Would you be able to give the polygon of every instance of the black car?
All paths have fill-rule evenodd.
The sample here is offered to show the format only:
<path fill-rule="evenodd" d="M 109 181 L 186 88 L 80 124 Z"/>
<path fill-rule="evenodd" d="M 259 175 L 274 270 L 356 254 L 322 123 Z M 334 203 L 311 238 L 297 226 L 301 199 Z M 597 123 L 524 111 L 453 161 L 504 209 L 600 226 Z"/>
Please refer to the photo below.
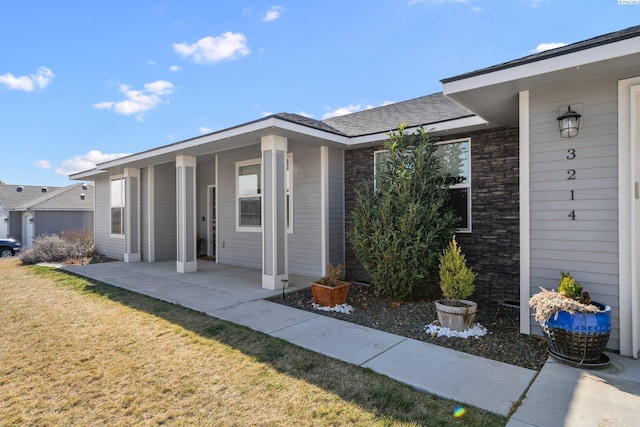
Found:
<path fill-rule="evenodd" d="M 9 257 L 13 256 L 19 252 L 22 248 L 21 242 L 15 239 L 11 238 L 4 238 L 0 240 L 0 257 Z"/>

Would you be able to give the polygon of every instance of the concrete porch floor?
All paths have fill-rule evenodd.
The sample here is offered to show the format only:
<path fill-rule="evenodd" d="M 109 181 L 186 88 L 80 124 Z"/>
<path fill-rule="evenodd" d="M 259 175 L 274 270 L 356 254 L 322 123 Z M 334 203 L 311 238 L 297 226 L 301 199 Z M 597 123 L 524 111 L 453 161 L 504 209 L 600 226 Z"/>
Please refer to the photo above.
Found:
<path fill-rule="evenodd" d="M 261 270 L 218 264 L 212 261 L 198 260 L 198 272 L 180 273 L 176 271 L 176 261 L 171 261 L 151 263 L 141 262 L 134 263 L 112 262 L 79 266 L 66 266 L 64 269 L 82 276 L 196 310 L 207 313 L 218 309 L 282 294 L 282 290 L 270 290 L 261 288 Z M 308 286 L 313 278 L 290 274 L 288 286 L 284 292 L 290 292 Z"/>

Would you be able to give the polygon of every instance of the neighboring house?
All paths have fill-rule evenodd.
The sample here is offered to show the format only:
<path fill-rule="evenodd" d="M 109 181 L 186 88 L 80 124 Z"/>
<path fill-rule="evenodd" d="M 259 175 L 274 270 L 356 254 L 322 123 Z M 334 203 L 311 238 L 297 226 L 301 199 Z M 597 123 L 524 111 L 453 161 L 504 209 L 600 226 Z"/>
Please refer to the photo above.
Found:
<path fill-rule="evenodd" d="M 522 333 L 539 333 L 526 302 L 539 287 L 556 288 L 561 271 L 570 271 L 592 294 L 593 298 L 612 306 L 614 323 L 609 346 L 628 356 L 638 357 L 640 346 L 640 287 L 639 282 L 640 212 L 638 183 L 640 156 L 640 30 L 638 26 L 441 81 L 445 92 L 322 121 L 284 113 L 97 165 L 96 169 L 72 175 L 72 179 L 96 182 L 95 243 L 99 252 L 130 262 L 175 260 L 178 272 L 196 271 L 198 251 L 216 258 L 216 262 L 262 269 L 262 287 L 277 290 L 290 273 L 319 277 L 328 263 L 344 263 L 351 278 L 365 277 L 346 240 L 355 186 L 365 179 L 373 179 L 377 157 L 381 155 L 386 134 L 406 120 L 408 132 L 422 125 L 446 148 L 451 146 L 462 166 L 460 180 L 450 188 L 460 217 L 458 239 L 471 265 L 479 272 L 477 291 L 492 298 L 520 303 Z M 582 115 L 578 136 L 562 139 L 556 119 L 570 108 Z"/>
<path fill-rule="evenodd" d="M 75 184 L 63 187 L 30 186 L 2 184 L 0 188 L 0 237 L 12 237 L 22 241 L 24 248 L 30 248 L 35 236 L 47 234 L 58 234 L 67 230 L 93 230 L 94 189 L 93 185 L 85 184 Z"/>

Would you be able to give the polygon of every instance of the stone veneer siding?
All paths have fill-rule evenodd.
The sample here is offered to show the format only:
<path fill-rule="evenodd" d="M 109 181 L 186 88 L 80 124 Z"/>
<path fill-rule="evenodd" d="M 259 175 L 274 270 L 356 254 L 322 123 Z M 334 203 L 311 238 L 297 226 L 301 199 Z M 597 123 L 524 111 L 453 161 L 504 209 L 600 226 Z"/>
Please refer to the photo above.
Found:
<path fill-rule="evenodd" d="M 472 233 L 458 233 L 456 238 L 463 251 L 471 268 L 478 273 L 474 295 L 482 296 L 497 300 L 518 303 L 519 296 L 519 178 L 518 127 L 506 127 L 490 130 L 440 136 L 439 141 L 453 140 L 467 137 L 471 138 Z M 373 152 L 384 147 L 378 146 L 349 150 L 345 154 L 345 192 L 346 232 L 350 231 L 350 213 L 353 208 L 355 199 L 355 188 L 364 180 L 373 180 Z M 347 239 L 346 248 L 345 273 L 353 281 L 369 282 L 370 278 L 355 256 L 351 246 Z"/>

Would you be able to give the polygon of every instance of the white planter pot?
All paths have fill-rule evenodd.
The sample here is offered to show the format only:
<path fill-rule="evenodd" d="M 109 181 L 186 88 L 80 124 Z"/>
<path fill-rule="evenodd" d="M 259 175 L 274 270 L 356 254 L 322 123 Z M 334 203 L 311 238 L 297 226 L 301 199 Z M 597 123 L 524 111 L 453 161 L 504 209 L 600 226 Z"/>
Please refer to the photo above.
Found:
<path fill-rule="evenodd" d="M 473 326 L 477 309 L 477 303 L 466 300 L 451 300 L 443 299 L 435 302 L 439 322 L 442 326 L 452 330 L 463 331 L 469 329 Z"/>

